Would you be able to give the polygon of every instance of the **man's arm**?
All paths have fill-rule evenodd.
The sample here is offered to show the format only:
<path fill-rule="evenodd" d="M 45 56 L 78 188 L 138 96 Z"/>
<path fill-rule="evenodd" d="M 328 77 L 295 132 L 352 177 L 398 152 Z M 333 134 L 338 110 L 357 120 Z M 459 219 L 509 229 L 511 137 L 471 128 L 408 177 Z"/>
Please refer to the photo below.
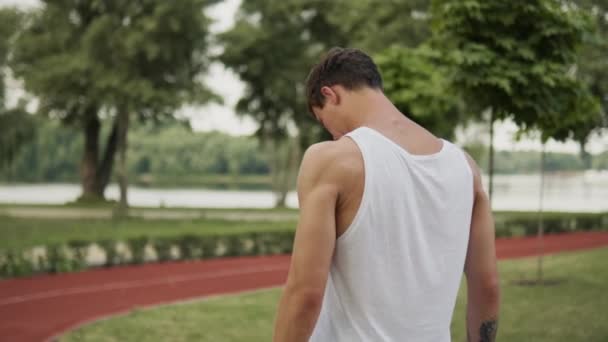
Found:
<path fill-rule="evenodd" d="M 474 201 L 468 249 L 465 265 L 465 273 L 467 281 L 467 334 L 469 342 L 494 342 L 497 333 L 500 295 L 498 274 L 496 262 L 495 241 L 495 231 L 490 202 L 483 188 L 479 170 L 473 159 L 467 156 L 474 174 Z"/>
<path fill-rule="evenodd" d="M 332 166 L 333 155 L 332 151 L 334 142 L 315 144 L 309 148 L 303 158 L 298 178 L 297 186 L 300 209 L 300 216 L 295 238 L 289 274 L 280 302 L 275 323 L 274 342 L 301 342 L 308 341 L 316 324 L 320 311 L 336 239 L 335 218 L 335 212 L 338 194 L 337 178 Z"/>

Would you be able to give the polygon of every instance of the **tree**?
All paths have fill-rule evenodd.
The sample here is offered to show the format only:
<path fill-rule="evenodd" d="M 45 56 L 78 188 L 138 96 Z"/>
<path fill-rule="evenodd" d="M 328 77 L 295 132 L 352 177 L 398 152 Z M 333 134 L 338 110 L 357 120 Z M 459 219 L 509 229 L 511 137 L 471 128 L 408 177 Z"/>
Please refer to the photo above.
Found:
<path fill-rule="evenodd" d="M 6 107 L 6 69 L 7 60 L 10 54 L 13 37 L 21 24 L 22 16 L 20 12 L 13 8 L 0 9 L 0 167 L 7 167 L 14 159 L 17 153 L 24 143 L 31 140 L 34 134 L 34 120 L 22 107 L 10 108 Z"/>
<path fill-rule="evenodd" d="M 562 91 L 567 93 L 578 91 L 562 87 L 569 82 L 569 71 L 574 62 L 577 47 L 586 31 L 586 20 L 574 9 L 563 6 L 563 2 L 556 0 L 512 1 L 483 1 L 435 0 L 432 9 L 434 38 L 436 46 L 442 49 L 449 58 L 452 68 L 450 84 L 461 93 L 467 105 L 479 115 L 486 110 L 490 110 L 490 156 L 489 161 L 490 185 L 489 192 L 491 197 L 493 189 L 493 131 L 494 121 L 510 118 L 523 130 L 533 127 L 542 117 L 559 113 L 565 116 L 570 114 L 563 111 L 563 104 L 558 96 Z"/>
<path fill-rule="evenodd" d="M 593 122 L 584 123 L 579 127 L 578 132 L 574 134 L 574 139 L 579 142 L 581 149 L 581 155 L 586 162 L 586 166 L 590 166 L 590 159 L 588 154 L 585 150 L 585 146 L 591 133 L 600 129 L 608 127 L 608 38 L 608 1 L 604 0 L 578 0 L 573 2 L 585 10 L 590 14 L 591 20 L 594 25 L 595 29 L 591 34 L 587 35 L 579 55 L 577 66 L 577 78 L 586 84 L 590 90 L 592 95 L 599 101 L 602 117 L 599 122 Z"/>
<path fill-rule="evenodd" d="M 454 135 L 456 126 L 465 120 L 461 104 L 457 96 L 451 92 L 445 76 L 446 68 L 442 63 L 440 53 L 427 44 L 414 49 L 396 46 L 388 49 L 376 58 L 383 77 L 385 93 L 400 111 L 435 134 L 447 139 L 452 139 Z"/>
<path fill-rule="evenodd" d="M 340 31 L 333 27 L 325 15 L 333 5 L 329 2 L 312 0 L 307 1 L 291 0 L 282 1 L 260 0 L 242 1 L 234 27 L 219 37 L 224 49 L 223 53 L 218 57 L 220 61 L 235 72 L 246 85 L 245 94 L 237 103 L 236 109 L 238 113 L 251 116 L 259 125 L 256 135 L 274 151 L 272 167 L 273 178 L 282 178 L 279 171 L 288 167 L 293 157 L 293 149 L 280 149 L 279 145 L 287 143 L 290 127 L 298 131 L 301 145 L 317 140 L 321 133 L 321 128 L 316 125 L 307 113 L 304 91 L 304 81 L 309 69 L 328 46 L 344 42 L 340 38 Z M 278 199 L 277 206 L 283 206 L 288 182 L 277 179 L 275 191 Z"/>
<path fill-rule="evenodd" d="M 430 16 L 431 0 L 411 0 L 383 1 L 380 6 L 377 0 L 339 0 L 330 2 L 335 5 L 331 7 L 328 17 L 332 24 L 343 32 L 344 37 L 347 37 L 350 45 L 364 50 L 369 53 L 375 54 L 394 46 L 414 48 L 427 41 L 431 37 Z"/>
<path fill-rule="evenodd" d="M 121 207 L 126 207 L 126 151 L 129 122 L 132 117 L 142 120 L 160 121 L 170 119 L 177 108 L 188 102 L 205 102 L 213 97 L 199 79 L 209 63 L 206 54 L 209 34 L 208 27 L 210 21 L 204 14 L 205 7 L 215 2 L 210 0 L 188 0 L 176 2 L 163 2 L 152 0 L 141 0 L 125 2 L 89 1 L 57 1 L 47 0 L 42 8 L 33 14 L 28 26 L 19 37 L 12 66 L 17 76 L 23 78 L 26 89 L 40 99 L 40 111 L 48 116 L 60 118 L 64 123 L 81 127 L 85 138 L 85 147 L 81 167 L 83 197 L 103 198 L 103 191 L 110 178 L 115 152 L 120 150 Z M 99 136 L 102 120 L 112 120 L 112 129 L 108 136 L 103 157 L 99 158 Z"/>
<path fill-rule="evenodd" d="M 561 94 L 555 94 L 562 105 L 562 112 L 546 113 L 550 115 L 544 115 L 536 122 L 535 127 L 541 132 L 540 137 L 542 146 L 540 166 L 540 173 L 541 177 L 539 197 L 538 226 L 539 252 L 537 266 L 537 277 L 536 281 L 541 284 L 543 283 L 543 262 L 544 246 L 543 242 L 544 228 L 543 214 L 544 182 L 546 166 L 546 154 L 545 145 L 548 140 L 552 138 L 558 141 L 565 141 L 569 139 L 574 139 L 578 141 L 586 140 L 593 130 L 600 126 L 602 117 L 599 101 L 593 97 L 586 84 L 577 80 L 573 77 L 568 83 L 556 88 L 564 90 Z M 581 143 L 582 149 L 585 144 Z"/>
<path fill-rule="evenodd" d="M 394 1 L 378 6 L 377 2 L 368 0 L 353 1 L 291 0 L 280 1 L 264 0 L 248 0 L 241 3 L 234 27 L 218 37 L 224 48 L 218 59 L 237 74 L 246 85 L 245 93 L 238 103 L 236 109 L 239 114 L 251 116 L 260 125 L 256 135 L 274 150 L 273 176 L 281 179 L 276 184 L 291 184 L 278 175 L 279 171 L 287 168 L 293 158 L 310 144 L 330 137 L 307 112 L 304 93 L 304 82 L 311 67 L 316 63 L 323 52 L 334 46 L 345 46 L 362 48 L 371 54 L 384 50 L 389 45 L 415 46 L 425 39 L 428 33 L 428 27 L 424 17 L 428 1 Z M 288 131 L 297 136 L 299 145 L 291 145 L 295 150 L 278 147 L 288 142 Z M 288 188 L 279 185 L 275 190 L 278 196 L 277 206 L 285 205 L 281 202 Z"/>

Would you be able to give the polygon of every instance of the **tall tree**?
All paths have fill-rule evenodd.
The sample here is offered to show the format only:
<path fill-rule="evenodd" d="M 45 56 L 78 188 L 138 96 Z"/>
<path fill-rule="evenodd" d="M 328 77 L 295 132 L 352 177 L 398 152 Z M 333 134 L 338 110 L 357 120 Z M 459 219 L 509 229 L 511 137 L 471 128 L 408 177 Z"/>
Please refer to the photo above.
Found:
<path fill-rule="evenodd" d="M 75 125 L 83 129 L 85 146 L 81 167 L 83 197 L 102 198 L 104 189 L 110 178 L 115 152 L 120 149 L 120 163 L 121 205 L 126 206 L 126 150 L 128 126 L 131 118 L 158 121 L 171 118 L 174 111 L 183 104 L 189 102 L 206 102 L 212 95 L 201 82 L 199 76 L 205 71 L 208 64 L 206 53 L 209 35 L 208 28 L 210 21 L 204 13 L 205 7 L 215 2 L 211 0 L 188 0 L 176 2 L 165 2 L 153 0 L 140 0 L 125 2 L 89 1 L 71 0 L 65 1 L 47 0 L 41 8 L 33 14 L 28 26 L 18 39 L 13 65 L 16 75 L 23 78 L 26 89 L 40 99 L 40 111 L 52 117 L 57 117 L 67 124 Z M 108 136 L 104 153 L 100 159 L 99 137 L 102 120 L 112 120 L 112 129 Z"/>
<path fill-rule="evenodd" d="M 291 149 L 282 149 L 278 146 L 287 142 L 290 127 L 299 132 L 300 142 L 304 145 L 317 139 L 321 131 L 307 114 L 304 92 L 304 81 L 310 67 L 327 47 L 344 41 L 339 30 L 332 26 L 326 15 L 333 5 L 331 2 L 312 0 L 303 1 L 297 0 L 276 1 L 270 0 L 242 1 L 234 27 L 219 37 L 225 49 L 219 58 L 221 62 L 234 71 L 246 85 L 245 94 L 238 102 L 236 109 L 238 113 L 249 115 L 260 125 L 256 135 L 275 150 L 272 174 L 280 178 L 280 170 L 288 166 L 293 154 Z M 274 189 L 277 194 L 277 206 L 283 206 L 285 194 L 289 188 L 279 186 Z M 280 185 L 291 184 L 290 182 L 278 181 L 273 183 Z"/>
<path fill-rule="evenodd" d="M 576 48 L 586 31 L 586 20 L 575 10 L 563 5 L 563 1 L 555 0 L 512 1 L 488 0 L 480 1 L 435 0 L 432 7 L 433 27 L 435 43 L 449 56 L 453 69 L 450 76 L 453 87 L 461 92 L 467 105 L 479 115 L 486 110 L 490 111 L 491 142 L 490 151 L 490 197 L 493 190 L 493 127 L 495 121 L 510 118 L 521 128 L 533 127 L 540 118 L 551 113 L 562 113 L 562 104 L 556 94 L 562 90 L 558 87 L 565 84 L 576 54 Z"/>
<path fill-rule="evenodd" d="M 13 8 L 4 8 L 0 10 L 0 167 L 7 167 L 12 161 L 23 144 L 31 139 L 34 133 L 34 120 L 22 107 L 7 108 L 6 102 L 7 100 L 6 96 L 7 60 L 10 54 L 13 38 L 21 24 L 22 14 L 17 10 Z"/>
<path fill-rule="evenodd" d="M 303 150 L 310 144 L 330 137 L 307 113 L 304 92 L 304 82 L 310 68 L 319 58 L 322 53 L 333 46 L 346 46 L 362 48 L 373 55 L 391 45 L 416 46 L 428 36 L 428 23 L 425 16 L 429 1 L 420 0 L 388 2 L 379 7 L 375 1 L 365 0 L 356 1 L 288 0 L 283 1 L 263 0 L 248 0 L 241 3 L 234 27 L 220 36 L 220 41 L 225 49 L 218 59 L 238 75 L 246 85 L 245 93 L 236 106 L 237 112 L 252 117 L 260 126 L 256 135 L 278 150 L 278 145 L 286 143 L 289 129 L 297 135 L 299 143 L 298 150 Z M 279 162 L 274 164 L 273 174 L 279 174 L 278 169 L 287 167 L 293 153 L 286 149 L 280 149 L 283 153 L 276 153 Z M 281 200 L 288 189 L 279 186 L 277 192 L 279 200 L 277 205 L 284 205 Z M 290 184 L 291 182 L 280 181 L 276 184 Z"/>
<path fill-rule="evenodd" d="M 435 134 L 447 139 L 452 139 L 457 126 L 465 121 L 463 107 L 457 95 L 452 92 L 445 76 L 447 72 L 439 51 L 426 44 L 414 48 L 408 48 L 396 46 L 388 49 L 376 57 L 377 62 L 383 77 L 385 93 L 400 111 Z"/>
<path fill-rule="evenodd" d="M 349 43 L 370 53 L 378 53 L 394 46 L 407 47 L 415 47 L 427 41 L 431 37 L 430 16 L 431 0 L 402 0 L 384 1 L 380 4 L 377 0 L 336 0 L 331 2 L 333 5 L 330 9 L 328 17 L 335 27 L 339 28 L 348 39 Z"/>
<path fill-rule="evenodd" d="M 587 35 L 579 55 L 577 66 L 577 77 L 588 86 L 593 96 L 599 101 L 602 117 L 598 123 L 593 121 L 582 123 L 578 128 L 573 137 L 581 146 L 581 155 L 587 166 L 590 166 L 591 158 L 584 148 L 591 134 L 602 129 L 608 127 L 608 13 L 608 0 L 577 0 L 572 2 L 589 13 L 595 29 L 591 34 Z"/>
<path fill-rule="evenodd" d="M 543 216 L 544 184 L 546 164 L 546 143 L 550 138 L 561 142 L 571 139 L 579 141 L 587 139 L 591 132 L 602 125 L 602 115 L 598 99 L 594 97 L 587 87 L 587 84 L 575 79 L 575 75 L 571 75 L 571 79 L 561 79 L 567 83 L 555 86 L 560 92 L 554 94 L 560 103 L 561 112 L 549 112 L 539 118 L 535 125 L 527 128 L 539 130 L 542 147 L 540 165 L 540 184 L 538 218 L 538 229 L 539 249 L 537 267 L 537 282 L 543 285 L 544 223 Z M 585 147 L 582 141 L 580 146 Z"/>

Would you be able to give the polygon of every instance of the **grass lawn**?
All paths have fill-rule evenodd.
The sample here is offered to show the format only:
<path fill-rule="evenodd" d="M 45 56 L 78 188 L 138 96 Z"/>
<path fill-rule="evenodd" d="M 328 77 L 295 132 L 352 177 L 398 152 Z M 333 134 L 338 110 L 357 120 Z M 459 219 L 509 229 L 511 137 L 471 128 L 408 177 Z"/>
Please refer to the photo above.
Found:
<path fill-rule="evenodd" d="M 605 318 L 608 301 L 607 289 L 608 277 L 608 248 L 588 252 L 568 253 L 546 257 L 545 272 L 547 278 L 564 280 L 558 285 L 539 287 L 525 287 L 516 285 L 512 282 L 530 277 L 535 274 L 536 258 L 504 261 L 499 264 L 503 294 L 498 340 L 518 342 L 523 341 L 608 341 L 608 325 Z M 120 316 L 83 327 L 64 336 L 60 341 L 218 341 L 227 342 L 242 341 L 255 342 L 270 341 L 274 314 L 280 291 L 275 289 L 234 296 L 221 297 L 145 310 L 136 310 L 125 316 Z M 465 341 L 464 321 L 465 303 L 465 290 L 462 286 L 452 325 L 453 341 Z"/>
<path fill-rule="evenodd" d="M 119 221 L 99 219 L 33 219 L 0 217 L 0 249 L 21 249 L 27 247 L 44 244 L 61 243 L 71 240 L 87 240 L 91 241 L 105 239 L 122 239 L 145 236 L 154 237 L 162 237 L 186 234 L 194 234 L 198 235 L 249 232 L 254 231 L 270 231 L 295 229 L 295 222 L 254 222 L 207 220 L 156 220 L 128 219 Z"/>

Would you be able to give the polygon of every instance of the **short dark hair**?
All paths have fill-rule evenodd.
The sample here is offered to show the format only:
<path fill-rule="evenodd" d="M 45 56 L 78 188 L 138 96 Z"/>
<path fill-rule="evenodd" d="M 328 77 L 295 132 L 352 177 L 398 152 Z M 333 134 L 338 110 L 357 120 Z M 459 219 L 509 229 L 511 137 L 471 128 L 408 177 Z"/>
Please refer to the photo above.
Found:
<path fill-rule="evenodd" d="M 322 87 L 327 86 L 340 85 L 349 90 L 355 90 L 364 87 L 383 90 L 382 79 L 377 67 L 370 56 L 359 49 L 334 47 L 324 56 L 320 62 L 313 67 L 307 79 L 306 92 L 309 112 L 313 113 L 312 107 L 323 107 L 325 103 L 325 99 L 321 92 Z"/>

